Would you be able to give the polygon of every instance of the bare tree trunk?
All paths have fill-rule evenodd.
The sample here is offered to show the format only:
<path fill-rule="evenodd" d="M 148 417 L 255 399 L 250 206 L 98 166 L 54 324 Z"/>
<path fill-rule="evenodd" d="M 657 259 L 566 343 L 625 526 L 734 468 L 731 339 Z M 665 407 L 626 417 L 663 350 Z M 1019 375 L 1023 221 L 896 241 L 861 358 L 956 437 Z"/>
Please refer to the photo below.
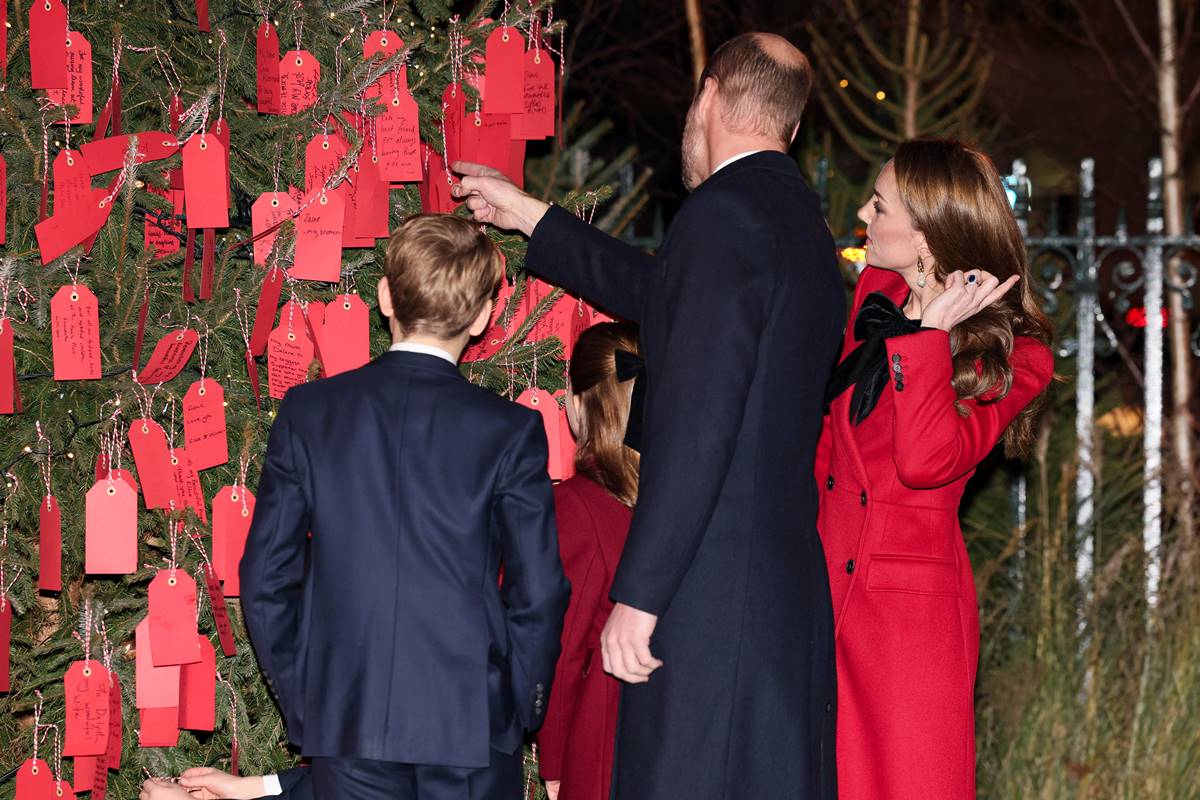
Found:
<path fill-rule="evenodd" d="M 918 46 L 920 35 L 920 20 L 921 0 L 909 0 L 906 27 L 906 34 L 904 54 L 904 75 L 905 85 L 903 131 L 905 139 L 915 139 L 918 135 L 917 113 L 921 104 Z"/>
<path fill-rule="evenodd" d="M 1195 466 L 1191 407 L 1190 342 L 1189 320 L 1181 291 L 1167 290 L 1169 352 L 1171 356 L 1172 404 L 1170 425 L 1171 447 L 1175 470 L 1181 558 L 1179 566 L 1181 576 L 1190 576 L 1196 555 L 1195 526 L 1195 486 L 1191 476 Z M 1178 83 L 1179 73 L 1178 48 L 1175 14 L 1175 0 L 1158 0 L 1159 52 L 1157 80 L 1164 178 L 1164 211 L 1166 234 L 1173 236 L 1183 236 L 1185 215 L 1183 169 L 1183 122 Z M 1167 263 L 1167 279 L 1176 286 L 1182 285 L 1180 278 L 1181 259 L 1173 256 Z"/>
<path fill-rule="evenodd" d="M 685 0 L 685 4 L 689 30 L 695 81 L 697 88 L 704 69 L 706 65 L 707 53 L 705 42 L 702 13 L 699 0 Z"/>

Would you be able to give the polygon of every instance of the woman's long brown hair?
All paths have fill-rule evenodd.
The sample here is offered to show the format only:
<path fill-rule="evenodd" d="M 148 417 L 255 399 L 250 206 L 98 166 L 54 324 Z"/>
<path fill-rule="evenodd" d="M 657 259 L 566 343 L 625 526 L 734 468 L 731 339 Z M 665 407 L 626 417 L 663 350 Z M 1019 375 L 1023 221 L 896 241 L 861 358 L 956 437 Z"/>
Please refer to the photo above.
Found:
<path fill-rule="evenodd" d="M 960 141 L 935 139 L 909 141 L 901 144 L 893 160 L 901 198 L 918 230 L 922 232 L 935 261 L 934 274 L 940 282 L 955 270 L 983 269 L 997 277 L 1002 282 L 1017 273 L 1021 281 L 1001 299 L 955 326 L 949 334 L 954 368 L 952 383 L 960 400 L 975 399 L 979 402 L 992 402 L 1007 394 L 1012 385 L 1012 355 L 1015 336 L 1027 336 L 1049 345 L 1052 334 L 1051 324 L 1038 306 L 1030 280 L 1024 241 L 995 167 L 989 157 Z M 1016 458 L 1027 454 L 1033 444 L 1036 421 L 1046 403 L 1044 391 L 1018 415 L 1003 434 L 1006 455 Z"/>
<path fill-rule="evenodd" d="M 575 460 L 577 471 L 599 484 L 624 505 L 633 507 L 637 502 L 639 454 L 623 443 L 630 410 L 633 380 L 620 381 L 617 376 L 615 352 L 622 349 L 640 356 L 637 327 L 627 323 L 601 323 L 588 328 L 580 336 L 571 355 L 569 374 L 573 394 L 580 399 L 581 410 Z"/>

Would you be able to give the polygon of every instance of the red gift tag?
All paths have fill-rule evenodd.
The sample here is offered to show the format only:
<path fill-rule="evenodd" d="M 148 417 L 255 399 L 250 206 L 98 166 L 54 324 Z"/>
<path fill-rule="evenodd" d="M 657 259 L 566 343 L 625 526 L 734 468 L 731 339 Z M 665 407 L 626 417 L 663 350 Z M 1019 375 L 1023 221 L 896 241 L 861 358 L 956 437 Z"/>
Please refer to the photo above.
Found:
<path fill-rule="evenodd" d="M 43 759 L 26 759 L 17 772 L 14 800 L 60 800 L 59 787 L 52 774 L 49 766 Z M 68 787 L 63 784 L 64 793 Z"/>
<path fill-rule="evenodd" d="M 381 60 L 385 60 L 400 51 L 403 47 L 403 42 L 397 33 L 386 30 L 379 30 L 373 32 L 366 37 L 363 45 L 364 59 L 370 59 L 374 56 L 380 56 Z M 389 74 L 379 79 L 365 90 L 364 96 L 368 98 L 381 96 L 389 91 L 393 80 Z M 407 66 L 401 63 L 396 70 L 398 74 L 398 79 L 402 87 L 407 88 Z"/>
<path fill-rule="evenodd" d="M 30 77 L 32 89 L 61 89 L 68 86 L 66 33 L 68 22 L 66 10 L 61 0 L 35 0 L 29 7 L 29 45 L 31 69 Z"/>
<path fill-rule="evenodd" d="M 421 180 L 423 175 L 421 159 L 418 108 L 414 99 L 407 89 L 401 88 L 395 92 L 386 92 L 379 102 L 385 112 L 375 117 L 379 174 L 383 180 L 395 183 Z"/>
<path fill-rule="evenodd" d="M 227 508 L 224 526 L 225 551 L 224 564 L 224 592 L 227 597 L 240 596 L 240 566 L 255 509 L 255 496 L 240 486 L 235 498 Z"/>
<path fill-rule="evenodd" d="M 552 395 L 542 389 L 531 389 L 525 391 L 518 397 L 516 402 L 541 413 L 547 438 L 549 454 L 548 463 L 548 474 L 553 481 L 562 479 L 564 472 L 562 460 L 562 453 L 559 442 L 560 433 L 559 428 L 561 423 L 558 404 Z"/>
<path fill-rule="evenodd" d="M 360 367 L 369 362 L 369 310 L 358 294 L 343 294 L 336 297 L 325 307 L 324 338 L 322 353 L 327 377 Z"/>
<path fill-rule="evenodd" d="M 138 373 L 136 377 L 139 383 L 146 385 L 163 383 L 176 377 L 191 358 L 199 338 L 197 331 L 190 329 L 183 329 L 165 335 L 160 339 L 145 366 Z"/>
<path fill-rule="evenodd" d="M 183 569 L 160 569 L 149 585 L 149 638 L 152 656 L 151 664 L 156 668 L 194 663 L 200 659 L 200 653 L 196 645 L 197 633 L 197 601 L 195 580 Z M 138 647 L 139 662 L 141 655 L 141 643 L 139 638 Z M 139 691 L 139 706 L 142 701 Z"/>
<path fill-rule="evenodd" d="M 508 168 L 504 172 L 519 188 L 524 189 L 524 171 L 526 147 L 526 141 L 513 139 L 509 143 L 509 153 Z"/>
<path fill-rule="evenodd" d="M 56 213 L 68 212 L 75 208 L 81 208 L 91 199 L 91 172 L 80 151 L 64 149 L 59 152 L 54 159 L 52 167 L 54 198 L 54 208 Z"/>
<path fill-rule="evenodd" d="M 428 150 L 427 166 L 429 171 L 428 190 L 428 210 L 437 213 L 452 213 L 459 204 L 453 197 L 450 192 L 453 182 L 452 177 L 447 173 L 445 165 L 440 154 L 433 150 Z"/>
<path fill-rule="evenodd" d="M 328 180 L 337 170 L 349 151 L 349 144 L 338 134 L 318 134 L 311 139 L 305 148 L 305 189 L 308 194 L 315 194 L 325 187 Z M 341 186 L 337 191 L 342 191 Z"/>
<path fill-rule="evenodd" d="M 241 494 L 238 486 L 224 486 L 214 496 L 212 502 L 212 560 L 215 573 L 218 580 L 227 578 L 227 565 L 226 554 L 228 550 L 230 522 L 226 515 L 231 511 L 241 512 L 242 507 Z"/>
<path fill-rule="evenodd" d="M 85 572 L 89 574 L 130 574 L 137 571 L 137 495 L 121 480 L 105 479 L 96 482 L 86 495 L 85 530 Z"/>
<path fill-rule="evenodd" d="M 270 230 L 295 213 L 297 205 L 294 199 L 288 193 L 265 192 L 256 199 L 251 208 L 254 263 L 264 266 L 268 263 L 268 258 L 278 234 L 278 230 Z"/>
<path fill-rule="evenodd" d="M 503 26 L 491 32 L 486 43 L 486 90 L 483 97 L 483 107 L 486 112 L 498 114 L 523 113 L 525 47 L 524 38 L 515 27 Z"/>
<path fill-rule="evenodd" d="M 108 192 L 104 189 L 91 189 L 89 198 L 80 204 L 62 213 L 57 213 L 35 224 L 35 231 L 43 264 L 47 264 L 90 237 L 102 228 L 112 210 L 112 203 L 107 200 Z"/>
<path fill-rule="evenodd" d="M 515 291 L 515 286 L 504 279 L 501 283 L 497 298 L 494 304 L 489 326 L 480 337 L 466 348 L 461 360 L 465 362 L 488 359 L 497 352 L 508 339 L 508 331 L 498 323 L 501 317 Z M 509 327 L 513 328 L 516 321 L 512 320 Z"/>
<path fill-rule="evenodd" d="M 57 499 L 48 493 L 39 505 L 39 568 L 38 581 L 39 591 L 60 592 L 62 587 L 62 553 L 61 512 Z"/>
<path fill-rule="evenodd" d="M 283 270 L 273 266 L 264 277 L 257 307 L 251 339 L 251 355 L 259 356 L 266 352 L 268 339 L 275 319 L 284 278 Z"/>
<path fill-rule="evenodd" d="M 94 790 L 96 774 L 103 756 L 75 756 L 73 760 L 73 768 L 72 787 L 77 794 Z"/>
<path fill-rule="evenodd" d="M 227 162 L 225 148 L 218 137 L 201 133 L 192 137 L 183 148 L 183 167 L 186 221 L 187 228 L 229 228 Z"/>
<path fill-rule="evenodd" d="M 119 480 L 125 483 L 133 492 L 136 495 L 140 493 L 140 489 L 133 475 L 129 470 L 118 468 L 111 470 L 111 475 L 114 481 Z"/>
<path fill-rule="evenodd" d="M 509 150 L 511 121 L 510 115 L 498 114 L 477 114 L 472 112 L 467 114 L 463 121 L 462 144 L 462 159 L 490 166 L 507 174 L 510 169 L 510 154 Z"/>
<path fill-rule="evenodd" d="M 234 776 L 239 776 L 239 747 L 237 739 L 235 737 L 231 743 L 230 766 L 230 774 Z"/>
<path fill-rule="evenodd" d="M 176 747 L 178 743 L 179 728 L 178 707 L 152 708 L 139 708 L 139 746 L 143 748 L 156 747 Z"/>
<path fill-rule="evenodd" d="M 0 693 L 8 693 L 11 689 L 11 643 L 12 605 L 4 594 L 0 594 Z"/>
<path fill-rule="evenodd" d="M 555 64 L 548 51 L 541 49 L 529 50 L 525 55 L 523 101 L 523 112 L 512 118 L 513 138 L 527 140 L 540 139 L 555 135 Z"/>
<path fill-rule="evenodd" d="M 4 244 L 6 240 L 7 192 L 7 167 L 5 159 L 0 154 L 0 244 Z M 0 22 L 0 30 L 4 29 L 2 22 Z"/>
<path fill-rule="evenodd" d="M 75 661 L 68 669 L 64 679 L 65 733 L 62 755 L 67 756 L 99 756 L 107 751 L 109 732 L 109 684 L 107 671 L 98 660 Z"/>
<path fill-rule="evenodd" d="M 101 139 L 83 144 L 81 149 L 84 160 L 94 176 L 120 169 L 124 166 L 129 149 L 131 134 L 125 134 Z M 175 154 L 179 149 L 179 143 L 173 134 L 155 131 L 137 133 L 137 150 L 134 162 L 141 164 L 166 158 Z"/>
<path fill-rule="evenodd" d="M 15 412 L 16 379 L 13 327 L 11 320 L 0 316 L 0 414 L 10 415 Z"/>
<path fill-rule="evenodd" d="M 179 728 L 202 731 L 214 731 L 215 721 L 216 654 L 213 647 L 207 636 L 197 635 L 195 644 L 200 660 L 183 666 L 181 670 L 179 717 Z"/>
<path fill-rule="evenodd" d="M 128 437 L 142 485 L 145 504 L 148 509 L 170 507 L 171 502 L 178 502 L 167 440 L 164 431 L 158 423 L 150 419 L 140 418 L 134 420 L 130 427 Z"/>
<path fill-rule="evenodd" d="M 191 459 L 185 448 L 176 448 L 170 451 L 172 473 L 177 499 L 177 508 L 192 508 L 203 523 L 207 523 L 206 505 L 199 481 L 199 477 Z"/>
<path fill-rule="evenodd" d="M 232 211 L 232 193 L 230 167 L 231 143 L 231 133 L 228 121 L 222 117 L 215 122 L 209 133 L 220 141 L 224 149 L 224 169 L 226 196 L 226 202 Z"/>
<path fill-rule="evenodd" d="M 167 212 L 148 211 L 144 218 L 144 249 L 153 251 L 155 259 L 161 259 L 174 254 L 180 250 L 182 245 L 180 238 L 182 231 L 182 226 L 180 221 L 171 218 Z"/>
<path fill-rule="evenodd" d="M 455 82 L 447 86 L 443 93 L 442 103 L 445 144 L 445 162 L 452 164 L 461 158 L 461 141 L 464 119 L 466 113 L 465 100 L 465 94 L 460 84 Z"/>
<path fill-rule="evenodd" d="M 287 273 L 294 279 L 300 279 L 336 282 L 340 280 L 341 270 L 341 252 L 345 207 L 344 201 L 338 192 L 322 192 L 300 211 L 296 224 L 296 239 L 294 263 Z"/>
<path fill-rule="evenodd" d="M 244 359 L 248 377 L 255 397 L 256 407 L 262 409 L 261 400 L 260 385 L 257 365 L 251 352 L 248 349 L 244 354 Z"/>
<path fill-rule="evenodd" d="M 314 350 L 313 343 L 306 334 L 304 320 L 298 316 L 291 321 L 290 327 L 285 317 L 280 324 L 270 335 L 267 352 L 268 360 L 268 392 L 271 397 L 281 400 L 291 387 L 306 382 L 308 370 L 314 358 Z"/>
<path fill-rule="evenodd" d="M 216 573 L 211 564 L 206 564 L 203 568 L 205 581 L 211 607 L 223 654 L 227 657 L 236 656 L 236 644 L 229 618 L 227 605 Z"/>
<path fill-rule="evenodd" d="M 7 47 L 8 39 L 7 35 L 8 19 L 7 3 L 0 3 L 0 53 L 7 53 Z M 0 59 L 0 79 L 7 78 L 7 58 Z"/>
<path fill-rule="evenodd" d="M 276 29 L 268 22 L 264 20 L 257 30 L 256 49 L 257 109 L 260 113 L 275 114 L 280 113 L 280 60 L 279 39 Z"/>
<path fill-rule="evenodd" d="M 100 379 L 101 375 L 98 306 L 97 299 L 87 286 L 79 284 L 60 287 L 51 300 L 52 345 L 55 381 Z"/>
<path fill-rule="evenodd" d="M 320 64 L 310 52 L 303 50 L 291 50 L 284 54 L 279 64 L 280 98 L 280 113 L 288 115 L 296 114 L 315 105 L 318 97 L 318 86 L 320 78 Z"/>
<path fill-rule="evenodd" d="M 92 46 L 79 31 L 68 31 L 66 41 L 67 48 L 65 53 L 67 77 L 67 84 L 65 88 L 48 88 L 46 92 L 50 101 L 59 106 L 74 106 L 77 110 L 76 114 L 70 118 L 70 123 L 76 125 L 93 123 L 93 97 Z"/>
<path fill-rule="evenodd" d="M 119 770 L 121 765 L 123 744 L 123 711 L 122 694 L 119 676 L 114 672 L 109 672 L 110 684 L 109 698 L 110 704 L 109 721 L 110 725 L 109 738 L 109 744 L 105 757 L 106 762 L 103 779 L 106 785 L 107 779 L 107 769 Z M 102 778 L 98 775 L 98 781 Z"/>
<path fill-rule="evenodd" d="M 375 239 L 389 237 L 389 183 L 381 178 L 378 167 L 378 157 L 370 152 L 370 147 L 365 147 L 350 174 L 354 184 L 351 192 L 355 206 L 354 213 L 348 219 L 349 234 L 357 239 L 370 239 L 373 243 Z"/>
<path fill-rule="evenodd" d="M 183 419 L 186 448 L 196 470 L 200 471 L 228 463 L 227 426 L 223 387 L 214 379 L 208 377 L 193 383 L 183 398 Z"/>

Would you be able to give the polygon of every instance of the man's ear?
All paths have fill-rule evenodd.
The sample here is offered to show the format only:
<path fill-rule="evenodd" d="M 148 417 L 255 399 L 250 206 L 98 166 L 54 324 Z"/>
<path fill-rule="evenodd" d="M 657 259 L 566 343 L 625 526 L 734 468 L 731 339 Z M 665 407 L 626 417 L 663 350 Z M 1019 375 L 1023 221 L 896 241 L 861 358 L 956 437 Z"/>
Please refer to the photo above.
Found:
<path fill-rule="evenodd" d="M 494 305 L 493 300 L 487 300 L 469 329 L 469 336 L 474 337 L 480 335 L 486 330 L 490 321 Z"/>
<path fill-rule="evenodd" d="M 380 310 L 383 315 L 389 319 L 393 317 L 394 313 L 393 302 L 390 293 L 390 288 L 386 277 L 382 277 L 377 286 L 377 298 Z"/>

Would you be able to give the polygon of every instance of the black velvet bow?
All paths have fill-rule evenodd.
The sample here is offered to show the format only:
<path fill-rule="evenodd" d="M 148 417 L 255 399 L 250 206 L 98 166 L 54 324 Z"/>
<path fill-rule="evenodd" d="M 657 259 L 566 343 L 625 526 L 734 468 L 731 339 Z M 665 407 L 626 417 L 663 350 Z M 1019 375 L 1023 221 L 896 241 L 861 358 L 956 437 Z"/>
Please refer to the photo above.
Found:
<path fill-rule="evenodd" d="M 921 329 L 919 321 L 909 319 L 886 295 L 874 291 L 865 299 L 854 322 L 854 338 L 863 343 L 835 368 L 826 386 L 825 397 L 825 408 L 853 384 L 850 407 L 850 419 L 855 424 L 861 423 L 873 411 L 891 376 L 891 367 L 887 360 L 886 339 L 896 336 L 914 333 Z"/>
<path fill-rule="evenodd" d="M 645 360 L 637 354 L 626 350 L 616 350 L 614 354 L 616 373 L 619 382 L 634 380 L 631 398 L 630 411 L 623 444 L 640 453 L 642 436 L 642 428 L 645 400 Z"/>

